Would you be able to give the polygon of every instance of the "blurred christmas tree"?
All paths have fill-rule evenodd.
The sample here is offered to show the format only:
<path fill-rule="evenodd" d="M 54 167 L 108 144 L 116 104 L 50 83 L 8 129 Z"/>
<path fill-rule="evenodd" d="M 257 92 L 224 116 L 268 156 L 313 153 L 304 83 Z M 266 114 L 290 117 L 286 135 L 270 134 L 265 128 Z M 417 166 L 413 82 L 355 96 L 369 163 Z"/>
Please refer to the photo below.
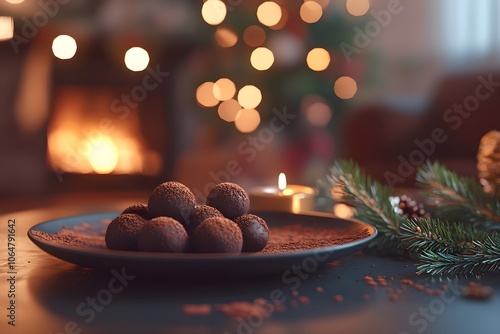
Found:
<path fill-rule="evenodd" d="M 217 111 L 208 114 L 211 119 L 221 118 L 235 125 L 240 132 L 249 133 L 255 131 L 260 124 L 268 121 L 272 116 L 271 109 L 285 106 L 300 117 L 301 122 L 294 122 L 286 131 L 295 134 L 306 124 L 336 133 L 337 121 L 365 78 L 366 70 L 357 58 L 362 52 L 358 49 L 353 53 L 355 36 L 364 26 L 370 5 L 368 0 L 353 1 L 349 0 L 336 1 L 320 0 L 299 2 L 283 1 L 229 1 L 209 0 L 202 5 L 202 19 L 213 29 L 204 29 L 199 39 L 210 52 L 210 61 L 200 75 L 197 99 L 198 105 Z M 254 94 L 245 98 L 239 89 L 247 85 L 254 85 L 262 96 L 261 102 Z M 227 78 L 234 86 L 222 86 L 216 82 L 221 78 Z M 245 124 L 239 124 L 237 118 L 246 113 Z M 252 114 L 244 109 L 258 110 Z M 250 117 L 260 115 L 260 119 Z"/>

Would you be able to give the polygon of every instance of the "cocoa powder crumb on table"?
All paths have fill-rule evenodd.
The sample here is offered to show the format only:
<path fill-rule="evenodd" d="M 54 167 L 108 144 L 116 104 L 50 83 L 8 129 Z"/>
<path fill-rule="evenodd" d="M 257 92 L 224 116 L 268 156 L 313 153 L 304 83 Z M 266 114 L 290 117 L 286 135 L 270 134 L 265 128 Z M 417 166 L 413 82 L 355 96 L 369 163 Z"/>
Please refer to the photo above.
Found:
<path fill-rule="evenodd" d="M 186 315 L 207 315 L 211 313 L 212 309 L 211 305 L 207 304 L 184 304 L 182 308 L 182 312 Z"/>
<path fill-rule="evenodd" d="M 302 296 L 298 297 L 299 302 L 303 304 L 309 304 L 310 300 L 310 298 L 306 296 Z"/>
<path fill-rule="evenodd" d="M 334 296 L 334 301 L 338 302 L 342 302 L 344 301 L 344 297 L 342 295 L 338 294 Z"/>
<path fill-rule="evenodd" d="M 259 316 L 265 319 L 269 316 L 268 311 L 261 305 L 244 301 L 237 301 L 232 303 L 222 304 L 217 304 L 213 307 L 217 310 L 233 318 L 242 317 L 240 318 L 246 319 L 250 316 Z"/>

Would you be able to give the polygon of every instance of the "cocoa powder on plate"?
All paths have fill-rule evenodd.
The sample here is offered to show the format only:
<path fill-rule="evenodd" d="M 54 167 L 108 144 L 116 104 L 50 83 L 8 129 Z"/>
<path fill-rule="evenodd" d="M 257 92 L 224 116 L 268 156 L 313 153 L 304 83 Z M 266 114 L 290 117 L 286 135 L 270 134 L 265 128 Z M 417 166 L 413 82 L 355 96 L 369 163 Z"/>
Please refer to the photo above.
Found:
<path fill-rule="evenodd" d="M 285 253 L 289 252 L 327 247 L 343 244 L 361 239 L 369 236 L 369 231 L 365 229 L 340 231 L 333 228 L 318 226 L 303 226 L 299 224 L 294 224 L 290 225 L 277 227 L 270 227 L 270 237 L 268 245 L 258 253 L 267 254 Z M 106 249 L 104 237 L 104 231 L 100 233 L 79 226 L 71 228 L 64 228 L 54 234 L 33 230 L 32 234 L 39 240 L 63 246 L 71 246 L 85 248 L 99 248 Z"/>

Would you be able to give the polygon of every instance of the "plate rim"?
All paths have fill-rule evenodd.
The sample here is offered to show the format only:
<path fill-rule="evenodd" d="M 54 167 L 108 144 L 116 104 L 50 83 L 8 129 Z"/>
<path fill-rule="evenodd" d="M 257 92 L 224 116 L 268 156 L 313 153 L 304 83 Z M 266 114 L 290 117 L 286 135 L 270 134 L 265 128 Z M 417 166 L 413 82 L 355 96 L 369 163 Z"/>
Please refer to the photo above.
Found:
<path fill-rule="evenodd" d="M 155 260 L 174 260 L 191 261 L 196 262 L 201 260 L 218 261 L 259 259 L 277 260 L 281 258 L 287 258 L 292 255 L 301 256 L 309 256 L 317 254 L 319 252 L 331 252 L 361 245 L 372 241 L 378 234 L 376 227 L 370 224 L 356 219 L 348 218 L 341 218 L 330 213 L 313 211 L 303 211 L 299 213 L 282 212 L 287 214 L 323 218 L 330 218 L 340 220 L 359 225 L 369 230 L 370 235 L 364 238 L 342 244 L 325 247 L 279 253 L 267 253 L 265 254 L 257 252 L 227 253 L 177 253 L 155 252 L 147 252 L 116 250 L 97 248 L 83 248 L 78 246 L 66 245 L 61 245 L 41 240 L 32 233 L 41 226 L 70 219 L 100 216 L 105 216 L 101 219 L 112 219 L 120 214 L 120 211 L 105 211 L 99 212 L 65 216 L 48 220 L 35 224 L 28 229 L 27 234 L 30 240 L 43 251 L 48 252 L 39 245 L 56 250 L 74 254 L 84 253 L 89 256 L 103 256 L 116 258 L 117 256 L 121 260 L 133 259 L 136 260 L 142 259 Z M 262 211 L 258 212 L 277 213 L 281 212 Z M 53 257 L 61 258 L 53 254 L 48 253 Z"/>

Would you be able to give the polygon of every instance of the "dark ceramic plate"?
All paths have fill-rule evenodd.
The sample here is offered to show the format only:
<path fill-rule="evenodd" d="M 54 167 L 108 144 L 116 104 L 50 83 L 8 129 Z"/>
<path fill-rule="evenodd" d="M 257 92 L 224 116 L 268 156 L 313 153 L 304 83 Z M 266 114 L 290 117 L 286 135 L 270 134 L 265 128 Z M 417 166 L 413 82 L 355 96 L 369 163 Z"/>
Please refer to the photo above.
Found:
<path fill-rule="evenodd" d="M 350 234 L 364 231 L 368 231 L 368 236 L 358 240 L 339 245 L 314 249 L 272 254 L 249 253 L 235 254 L 226 254 L 164 253 L 121 251 L 87 247 L 66 246 L 46 241 L 35 235 L 32 231 L 39 231 L 54 234 L 64 228 L 72 228 L 85 224 L 86 230 L 103 234 L 107 226 L 103 221 L 110 220 L 117 216 L 119 212 L 109 212 L 68 217 L 44 222 L 33 226 L 28 232 L 29 238 L 42 250 L 60 259 L 85 267 L 107 269 L 125 267 L 127 271 L 154 274 L 163 274 L 181 277 L 194 275 L 213 276 L 253 276 L 283 273 L 295 265 L 300 265 L 305 261 L 313 259 L 320 265 L 340 259 L 363 249 L 375 238 L 377 231 L 373 226 L 359 221 L 338 218 L 333 215 L 313 212 L 305 214 L 262 212 L 254 212 L 266 220 L 269 227 L 283 227 L 289 225 L 315 226 L 319 225 L 323 228 L 330 228 L 340 233 Z"/>

